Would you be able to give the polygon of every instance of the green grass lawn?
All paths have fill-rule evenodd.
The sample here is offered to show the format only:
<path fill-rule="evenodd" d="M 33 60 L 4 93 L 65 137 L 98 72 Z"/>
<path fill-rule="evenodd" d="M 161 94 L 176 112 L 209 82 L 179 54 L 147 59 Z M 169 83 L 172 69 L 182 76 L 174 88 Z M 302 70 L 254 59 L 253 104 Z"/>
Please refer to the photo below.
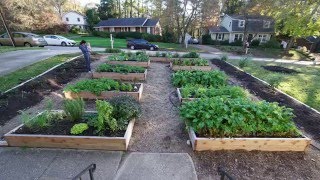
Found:
<path fill-rule="evenodd" d="M 251 53 L 254 57 L 271 58 L 287 59 L 292 60 L 306 60 L 310 61 L 312 59 L 310 59 L 306 56 L 294 50 L 290 50 L 289 53 L 293 55 L 291 56 L 287 56 L 283 54 L 285 52 L 281 49 L 265 48 L 250 48 L 249 53 Z M 212 46 L 219 49 L 222 51 L 231 53 L 236 54 L 239 52 L 242 52 L 242 47 L 238 46 Z"/>
<path fill-rule="evenodd" d="M 320 67 L 316 66 L 307 66 L 297 65 L 278 63 L 272 63 L 264 62 L 250 61 L 249 65 L 243 68 L 245 71 L 259 78 L 264 80 L 290 95 L 301 101 L 318 110 L 320 110 Z M 261 66 L 265 65 L 275 65 L 293 69 L 300 72 L 296 74 L 289 74 L 279 73 L 268 71 L 261 67 Z M 229 60 L 227 61 L 237 66 L 238 66 L 239 60 Z"/>
<path fill-rule="evenodd" d="M 0 81 L 1 83 L 0 87 L 0 91 L 3 92 L 21 83 L 22 82 L 32 78 L 42 73 L 56 65 L 57 65 L 64 62 L 69 59 L 78 55 L 80 55 L 78 53 L 76 54 L 72 54 L 58 55 L 42 61 L 36 63 L 23 68 L 9 74 L 0 77 Z"/>
<path fill-rule="evenodd" d="M 0 46 L 0 54 L 3 53 L 10 52 L 10 51 L 25 50 L 36 50 L 43 49 L 45 48 L 37 47 L 20 47 L 4 46 Z"/>
<path fill-rule="evenodd" d="M 73 40 L 74 40 L 78 43 L 82 40 L 84 40 L 90 43 L 92 47 L 96 47 L 111 48 L 111 45 L 110 38 L 94 37 L 88 36 L 83 37 L 73 38 Z M 189 47 L 188 49 L 183 48 L 181 45 L 182 44 L 170 43 L 154 42 L 150 42 L 156 44 L 160 47 L 160 50 L 164 50 L 181 51 L 195 51 L 199 52 L 199 49 L 193 47 Z M 114 39 L 114 48 L 127 48 L 126 45 L 126 39 Z"/>

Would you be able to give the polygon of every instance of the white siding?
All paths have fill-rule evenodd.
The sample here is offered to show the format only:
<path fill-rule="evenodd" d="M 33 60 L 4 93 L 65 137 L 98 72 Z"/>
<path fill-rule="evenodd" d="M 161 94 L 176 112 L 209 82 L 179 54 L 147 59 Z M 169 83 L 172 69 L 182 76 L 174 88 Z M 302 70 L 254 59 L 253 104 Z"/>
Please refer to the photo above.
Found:
<path fill-rule="evenodd" d="M 130 27 L 130 32 L 136 32 L 136 28 L 134 27 Z"/>
<path fill-rule="evenodd" d="M 80 26 L 82 27 L 87 25 L 87 20 L 86 22 L 85 17 L 75 12 L 69 12 L 65 14 L 64 14 L 62 18 L 62 21 L 67 24 L 71 26 L 74 25 Z M 68 18 L 68 22 L 67 20 Z"/>
<path fill-rule="evenodd" d="M 224 16 L 221 22 L 220 26 L 222 26 L 226 28 L 230 33 L 232 29 L 232 19 L 228 16 L 226 16 L 228 15 Z"/>

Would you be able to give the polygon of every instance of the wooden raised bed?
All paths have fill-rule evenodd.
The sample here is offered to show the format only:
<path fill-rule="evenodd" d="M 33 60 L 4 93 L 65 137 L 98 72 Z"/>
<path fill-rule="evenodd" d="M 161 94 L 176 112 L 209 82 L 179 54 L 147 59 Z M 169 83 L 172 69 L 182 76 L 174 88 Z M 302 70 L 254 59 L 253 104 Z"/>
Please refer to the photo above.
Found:
<path fill-rule="evenodd" d="M 171 61 L 170 63 L 170 67 L 173 71 L 184 70 L 192 71 L 193 70 L 209 71 L 211 71 L 212 70 L 211 66 L 183 66 L 173 65 Z"/>
<path fill-rule="evenodd" d="M 127 150 L 132 133 L 134 125 L 135 120 L 131 120 L 128 125 L 124 137 L 114 137 L 92 136 L 82 136 L 60 135 L 51 135 L 29 134 L 15 134 L 13 133 L 23 126 L 23 124 L 15 128 L 11 131 L 4 135 L 4 137 L 8 144 L 8 146 L 17 147 L 27 147 L 50 148 L 60 148 L 98 150 L 116 150 L 123 151 Z"/>
<path fill-rule="evenodd" d="M 131 81 L 145 81 L 147 76 L 147 68 L 144 73 L 126 73 L 128 74 L 123 73 L 107 72 L 94 72 L 93 74 L 93 78 L 106 78 L 118 80 Z"/>
<path fill-rule="evenodd" d="M 166 57 L 153 57 L 151 56 L 150 58 L 151 62 L 157 62 L 168 63 L 172 61 L 168 58 Z"/>
<path fill-rule="evenodd" d="M 310 138 L 305 137 L 299 138 L 205 138 L 197 137 L 193 129 L 189 127 L 189 136 L 194 151 L 204 151 L 209 150 L 213 151 L 222 150 L 244 150 L 251 151 L 255 150 L 262 151 L 304 151 L 311 142 Z"/>
<path fill-rule="evenodd" d="M 98 99 L 108 99 L 116 96 L 123 95 L 128 95 L 134 97 L 138 102 L 141 99 L 143 90 L 143 83 L 140 84 L 140 86 L 139 90 L 136 92 L 130 92 L 112 91 L 108 91 L 102 92 L 99 96 L 94 94 L 91 92 L 85 91 L 77 93 L 72 92 L 70 91 L 64 92 L 65 97 L 68 99 L 75 99 L 80 98 L 93 100 Z"/>
<path fill-rule="evenodd" d="M 107 60 L 109 61 L 105 61 L 109 64 L 118 64 L 127 65 L 136 66 L 148 68 L 150 65 L 150 60 L 146 62 L 136 61 L 113 61 Z"/>
<path fill-rule="evenodd" d="M 183 98 L 181 94 L 181 93 L 180 89 L 182 88 L 177 88 L 177 93 L 179 100 L 179 102 L 184 103 L 185 102 L 192 101 L 197 99 L 199 98 Z"/>

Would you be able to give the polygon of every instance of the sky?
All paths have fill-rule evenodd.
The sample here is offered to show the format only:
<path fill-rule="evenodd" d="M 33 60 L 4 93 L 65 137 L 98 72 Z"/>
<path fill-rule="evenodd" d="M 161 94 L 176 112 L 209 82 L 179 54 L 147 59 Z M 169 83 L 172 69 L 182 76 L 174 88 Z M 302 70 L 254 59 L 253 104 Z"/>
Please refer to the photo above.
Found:
<path fill-rule="evenodd" d="M 100 2 L 100 0 L 79 0 L 82 6 L 84 6 L 89 3 L 95 3 L 99 4 Z"/>

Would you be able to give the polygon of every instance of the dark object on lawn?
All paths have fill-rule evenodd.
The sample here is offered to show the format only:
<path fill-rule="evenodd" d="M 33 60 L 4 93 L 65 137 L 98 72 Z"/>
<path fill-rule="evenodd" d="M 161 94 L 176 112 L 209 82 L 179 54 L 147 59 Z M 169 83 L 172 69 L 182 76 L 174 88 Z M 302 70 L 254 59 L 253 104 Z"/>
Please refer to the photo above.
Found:
<path fill-rule="evenodd" d="M 290 74 L 299 73 L 298 71 L 291 69 L 279 66 L 260 66 L 269 71 L 275 72 L 282 73 Z"/>
<path fill-rule="evenodd" d="M 81 178 L 83 174 L 84 175 L 87 171 L 89 172 L 90 180 L 94 180 L 94 178 L 93 174 L 96 169 L 96 164 L 92 164 L 90 165 L 82 171 L 71 180 L 77 180 L 81 179 L 79 180 L 83 179 Z"/>
<path fill-rule="evenodd" d="M 218 167 L 218 172 L 221 177 L 220 179 L 223 180 L 225 179 L 226 176 L 228 178 L 226 179 L 233 180 L 235 179 L 231 176 L 225 171 L 224 170 L 222 167 Z"/>
<path fill-rule="evenodd" d="M 254 78 L 248 74 L 239 70 L 227 63 L 218 59 L 212 59 L 211 62 L 226 73 L 226 74 L 235 78 L 241 83 L 243 87 L 249 90 L 252 94 L 265 100 L 269 102 L 278 102 L 281 106 L 285 106 L 293 109 L 296 116 L 294 119 L 294 121 L 299 128 L 303 128 L 303 130 L 307 133 L 309 138 L 314 139 L 319 142 L 320 123 L 319 118 L 320 120 L 320 115 L 316 112 L 304 105 L 290 98 L 284 94 L 277 91 L 271 87 L 258 80 Z"/>

